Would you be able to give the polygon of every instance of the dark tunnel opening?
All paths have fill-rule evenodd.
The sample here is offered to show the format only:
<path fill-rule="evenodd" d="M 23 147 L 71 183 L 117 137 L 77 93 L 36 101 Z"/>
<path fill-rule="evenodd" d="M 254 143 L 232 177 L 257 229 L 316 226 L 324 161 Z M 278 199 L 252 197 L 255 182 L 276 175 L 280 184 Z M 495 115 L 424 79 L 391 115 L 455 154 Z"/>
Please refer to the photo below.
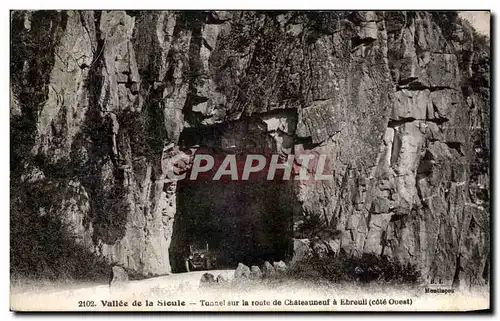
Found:
<path fill-rule="evenodd" d="M 240 262 L 247 265 L 261 265 L 266 261 L 286 261 L 291 258 L 292 253 L 293 201 L 292 182 L 279 179 L 268 180 L 263 177 L 242 181 L 225 180 L 215 181 L 210 179 L 188 180 L 180 180 L 177 184 L 177 208 L 173 228 L 172 242 L 169 250 L 172 272 L 186 272 L 186 260 L 190 253 L 190 246 L 206 249 L 207 243 L 210 255 L 216 256 L 217 264 L 211 268 L 235 268 Z M 238 158 L 251 154 L 274 153 L 274 148 L 261 125 L 241 122 L 222 128 L 212 128 L 207 134 L 206 129 L 201 133 L 197 131 L 183 131 L 182 141 L 187 142 L 182 148 L 193 147 L 219 155 L 236 154 Z"/>
<path fill-rule="evenodd" d="M 262 265 L 266 260 L 270 262 L 289 259 L 291 243 L 292 212 L 286 209 L 279 201 L 285 184 L 271 181 L 267 182 L 235 182 L 218 184 L 210 181 L 180 183 L 177 188 L 177 210 L 172 239 L 171 252 L 171 264 L 173 272 L 185 272 L 185 260 L 189 255 L 189 245 L 199 248 L 204 248 L 207 243 L 211 254 L 217 258 L 217 268 L 235 268 L 240 262 L 249 265 Z"/>

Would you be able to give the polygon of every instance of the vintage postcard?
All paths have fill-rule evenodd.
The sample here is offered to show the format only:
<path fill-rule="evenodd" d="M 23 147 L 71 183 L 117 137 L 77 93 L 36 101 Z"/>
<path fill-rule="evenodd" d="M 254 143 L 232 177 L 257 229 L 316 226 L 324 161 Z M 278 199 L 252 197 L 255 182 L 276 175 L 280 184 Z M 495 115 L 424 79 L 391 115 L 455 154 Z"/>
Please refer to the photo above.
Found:
<path fill-rule="evenodd" d="M 490 11 L 229 11 L 11 10 L 10 23 L 10 310 L 19 311 L 467 311 L 490 310 L 491 253 L 490 200 Z"/>

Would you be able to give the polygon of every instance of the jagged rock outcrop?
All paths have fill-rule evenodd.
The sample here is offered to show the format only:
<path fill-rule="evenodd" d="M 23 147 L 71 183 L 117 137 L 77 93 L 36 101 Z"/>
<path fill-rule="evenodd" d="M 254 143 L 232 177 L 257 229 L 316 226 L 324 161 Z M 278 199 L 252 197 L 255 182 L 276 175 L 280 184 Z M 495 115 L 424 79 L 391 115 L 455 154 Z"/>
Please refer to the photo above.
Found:
<path fill-rule="evenodd" d="M 278 261 L 280 262 L 273 262 L 273 266 L 276 272 L 280 273 L 286 271 L 287 267 L 285 263 L 282 261 Z"/>
<path fill-rule="evenodd" d="M 30 221 L 29 215 L 51 215 L 63 221 L 77 241 L 94 254 L 144 276 L 171 273 L 169 253 L 177 210 L 177 183 L 166 180 L 166 163 L 173 155 L 170 151 L 211 145 L 204 135 L 195 142 L 185 142 L 181 135 L 213 126 L 224 126 L 218 147 L 242 151 L 261 150 L 286 156 L 307 153 L 326 154 L 334 179 L 313 184 L 301 181 L 290 183 L 283 204 L 293 206 L 294 238 L 311 239 L 328 227 L 342 232 L 338 247 L 354 255 L 365 252 L 391 256 L 417 264 L 428 281 L 459 284 L 483 284 L 489 280 L 489 45 L 452 12 L 232 12 L 216 11 L 182 12 L 150 11 L 12 11 L 11 16 L 11 198 L 14 227 Z"/>
<path fill-rule="evenodd" d="M 262 267 L 263 276 L 266 277 L 268 277 L 274 275 L 275 273 L 276 272 L 274 267 L 270 262 L 266 261 L 265 261 L 263 266 Z"/>
<path fill-rule="evenodd" d="M 117 266 L 113 266 L 111 272 L 111 277 L 109 282 L 109 286 L 112 287 L 116 287 L 121 286 L 130 279 L 126 271 L 121 267 Z"/>
<path fill-rule="evenodd" d="M 258 266 L 252 266 L 250 269 L 250 278 L 253 279 L 258 279 L 262 278 L 262 272 Z"/>
<path fill-rule="evenodd" d="M 200 281 L 200 287 L 208 287 L 212 286 L 217 283 L 217 282 L 214 275 L 210 273 L 204 273 L 201 278 Z"/>
<path fill-rule="evenodd" d="M 235 271 L 234 276 L 235 279 L 250 279 L 251 277 L 251 271 L 249 267 L 241 263 L 239 263 Z"/>

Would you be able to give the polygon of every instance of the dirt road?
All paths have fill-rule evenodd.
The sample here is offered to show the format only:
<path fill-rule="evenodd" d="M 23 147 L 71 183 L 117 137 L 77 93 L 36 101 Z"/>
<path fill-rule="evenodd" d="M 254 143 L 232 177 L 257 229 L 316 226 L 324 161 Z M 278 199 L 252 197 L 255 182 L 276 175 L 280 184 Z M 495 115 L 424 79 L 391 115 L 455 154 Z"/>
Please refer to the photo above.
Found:
<path fill-rule="evenodd" d="M 446 305 L 434 295 L 425 294 L 424 288 L 384 287 L 363 287 L 352 284 L 336 284 L 313 281 L 305 282 L 289 278 L 278 278 L 274 280 L 243 280 L 226 284 L 215 284 L 209 287 L 200 287 L 201 276 L 208 271 L 197 271 L 186 273 L 181 273 L 128 282 L 118 287 L 110 287 L 106 284 L 95 285 L 77 284 L 69 288 L 55 290 L 51 288 L 19 292 L 14 289 L 11 290 L 10 304 L 11 310 L 20 311 L 198 311 L 258 311 L 368 311 L 389 309 L 395 311 L 425 310 L 429 311 L 444 310 L 466 310 L 486 308 L 488 292 L 446 294 Z M 209 272 L 216 276 L 220 274 L 230 281 L 234 279 L 234 270 L 215 270 Z M 376 298 L 396 303 L 385 306 L 364 304 Z M 356 302 L 363 305 L 343 304 L 343 302 Z"/>
<path fill-rule="evenodd" d="M 234 278 L 234 270 L 211 270 L 209 271 L 196 271 L 185 273 L 179 273 L 140 280 L 130 281 L 119 286 L 110 288 L 108 284 L 98 284 L 80 283 L 59 285 L 55 284 L 29 288 L 25 287 L 12 287 L 10 299 L 12 310 L 59 310 L 64 306 L 78 310 L 95 310 L 92 308 L 100 308 L 102 304 L 101 300 L 105 300 L 109 301 L 118 298 L 123 301 L 131 301 L 146 298 L 156 299 L 159 297 L 169 299 L 188 296 L 192 293 L 198 293 L 201 276 L 205 273 L 209 272 L 216 277 L 220 274 L 230 281 Z M 94 304 L 89 302 L 94 301 Z"/>

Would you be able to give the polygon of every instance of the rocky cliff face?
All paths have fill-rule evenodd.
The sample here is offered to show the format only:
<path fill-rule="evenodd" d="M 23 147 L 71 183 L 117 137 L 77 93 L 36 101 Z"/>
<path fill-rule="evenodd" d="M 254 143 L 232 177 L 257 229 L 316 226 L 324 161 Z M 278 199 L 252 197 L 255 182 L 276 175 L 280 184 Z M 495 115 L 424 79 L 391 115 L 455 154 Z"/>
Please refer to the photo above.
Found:
<path fill-rule="evenodd" d="M 312 220 L 319 220 L 320 225 L 342 231 L 341 247 L 347 252 L 387 255 L 417 264 L 429 282 L 449 284 L 483 284 L 489 280 L 489 46 L 478 42 L 476 33 L 454 13 L 400 12 L 152 12 L 97 11 L 11 12 L 11 200 L 13 224 L 18 212 L 36 216 L 53 215 L 67 223 L 78 242 L 95 254 L 145 276 L 170 273 L 169 252 L 177 210 L 177 185 L 166 181 L 165 162 L 171 157 L 163 148 L 174 143 L 176 149 L 208 144 L 202 131 L 215 126 L 223 127 L 218 147 L 248 151 L 249 145 L 287 156 L 306 152 L 326 154 L 335 179 L 315 184 L 292 182 L 283 193 L 283 206 L 292 206 L 295 239 L 314 236 L 303 228 Z M 185 138 L 202 137 L 187 144 Z M 26 225 L 31 219 L 22 215 Z"/>

